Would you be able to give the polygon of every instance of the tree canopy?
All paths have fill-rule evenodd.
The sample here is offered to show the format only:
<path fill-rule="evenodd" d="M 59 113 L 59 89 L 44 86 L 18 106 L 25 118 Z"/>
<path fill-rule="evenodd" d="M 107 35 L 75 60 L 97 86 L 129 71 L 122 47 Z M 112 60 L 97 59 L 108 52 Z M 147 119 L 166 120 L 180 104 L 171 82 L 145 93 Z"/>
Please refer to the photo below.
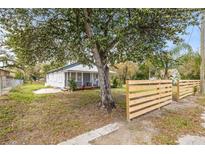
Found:
<path fill-rule="evenodd" d="M 166 79 L 170 78 L 168 73 L 169 69 L 173 69 L 176 68 L 183 63 L 185 62 L 180 59 L 184 54 L 192 52 L 192 47 L 188 44 L 184 43 L 180 43 L 173 47 L 174 48 L 164 50 L 152 56 L 154 57 L 150 58 L 151 62 L 158 70 L 159 71 L 163 70 L 163 74 L 160 73 L 162 72 L 158 72 L 161 78 Z"/>

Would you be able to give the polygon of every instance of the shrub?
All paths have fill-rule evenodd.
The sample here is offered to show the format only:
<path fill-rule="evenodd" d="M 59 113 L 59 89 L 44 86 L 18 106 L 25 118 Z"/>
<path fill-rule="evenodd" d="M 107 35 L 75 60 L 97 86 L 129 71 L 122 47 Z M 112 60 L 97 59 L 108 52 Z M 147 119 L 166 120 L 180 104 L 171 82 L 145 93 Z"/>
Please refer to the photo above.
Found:
<path fill-rule="evenodd" d="M 196 93 L 198 90 L 197 85 L 196 87 L 195 85 L 193 89 L 194 95 L 196 95 Z"/>
<path fill-rule="evenodd" d="M 77 89 L 77 85 L 75 81 L 76 80 L 69 80 L 69 86 L 71 91 L 75 91 Z"/>
<path fill-rule="evenodd" d="M 122 81 L 116 77 L 112 80 L 112 88 L 115 88 L 122 87 Z"/>

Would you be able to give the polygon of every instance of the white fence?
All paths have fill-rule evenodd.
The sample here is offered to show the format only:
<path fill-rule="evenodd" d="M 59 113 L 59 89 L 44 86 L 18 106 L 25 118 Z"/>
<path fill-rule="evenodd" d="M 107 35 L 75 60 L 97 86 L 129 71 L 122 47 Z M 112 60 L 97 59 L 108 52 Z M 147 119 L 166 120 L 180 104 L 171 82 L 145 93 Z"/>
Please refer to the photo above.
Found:
<path fill-rule="evenodd" d="M 19 85 L 23 84 L 23 80 L 21 80 L 10 78 L 0 77 L 0 96 L 7 93 L 13 88 Z"/>

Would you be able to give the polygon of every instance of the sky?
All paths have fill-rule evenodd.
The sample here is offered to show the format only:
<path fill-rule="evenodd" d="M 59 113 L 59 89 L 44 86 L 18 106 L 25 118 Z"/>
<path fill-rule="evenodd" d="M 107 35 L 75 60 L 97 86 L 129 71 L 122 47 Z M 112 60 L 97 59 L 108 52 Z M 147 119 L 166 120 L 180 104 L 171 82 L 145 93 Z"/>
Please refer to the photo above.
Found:
<path fill-rule="evenodd" d="M 187 33 L 186 35 L 182 35 L 179 37 L 183 38 L 184 42 L 191 45 L 193 49 L 195 52 L 199 51 L 200 47 L 200 30 L 198 26 L 189 26 L 186 31 Z M 174 44 L 168 43 L 168 47 L 170 47 L 170 48 L 174 46 L 172 45 Z"/>

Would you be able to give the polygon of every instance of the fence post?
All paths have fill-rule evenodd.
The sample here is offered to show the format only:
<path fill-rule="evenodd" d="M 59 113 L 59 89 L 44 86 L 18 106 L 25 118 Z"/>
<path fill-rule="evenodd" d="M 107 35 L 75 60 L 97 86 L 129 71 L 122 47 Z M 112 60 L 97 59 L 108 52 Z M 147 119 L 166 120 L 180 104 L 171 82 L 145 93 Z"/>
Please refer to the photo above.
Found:
<path fill-rule="evenodd" d="M 129 112 L 129 87 L 128 80 L 126 80 L 126 111 L 127 121 L 129 122 L 130 121 Z"/>
<path fill-rule="evenodd" d="M 177 91 L 176 98 L 178 103 L 179 99 L 179 95 L 180 97 L 179 92 L 179 87 L 180 89 L 179 84 L 180 80 L 177 80 Z"/>
<path fill-rule="evenodd" d="M 159 88 L 158 86 L 159 95 L 159 99 L 161 99 L 161 80 L 159 80 L 159 85 L 158 83 Z M 159 111 L 161 108 L 162 107 L 159 107 Z M 159 104 L 161 104 L 160 102 Z"/>
<path fill-rule="evenodd" d="M 2 77 L 0 75 L 0 97 L 2 94 Z"/>

